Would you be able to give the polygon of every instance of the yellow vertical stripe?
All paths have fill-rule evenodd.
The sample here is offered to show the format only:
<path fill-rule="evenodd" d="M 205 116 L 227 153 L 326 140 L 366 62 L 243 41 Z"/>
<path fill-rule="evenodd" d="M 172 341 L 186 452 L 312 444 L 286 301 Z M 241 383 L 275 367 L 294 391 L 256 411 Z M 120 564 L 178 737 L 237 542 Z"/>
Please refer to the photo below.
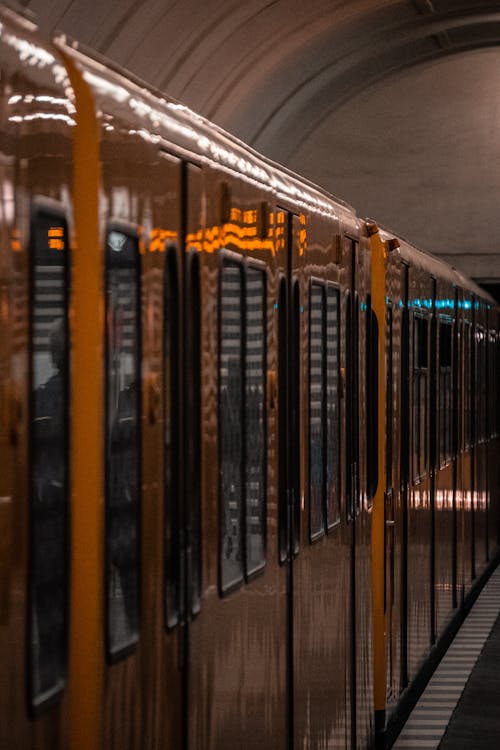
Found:
<path fill-rule="evenodd" d="M 71 468 L 72 482 L 71 511 L 71 586 L 70 609 L 69 716 L 71 750 L 99 750 L 101 742 L 103 655 L 103 639 L 102 635 L 103 529 L 104 512 L 102 475 L 103 465 L 102 447 L 103 443 L 103 300 L 102 296 L 103 274 L 103 255 L 100 248 L 98 219 L 99 161 L 98 127 L 91 93 L 71 59 L 64 57 L 76 99 L 76 125 L 74 129 L 74 208 L 76 243 L 72 256 L 72 290 L 71 294 L 72 396 Z"/>
<path fill-rule="evenodd" d="M 385 519 L 384 507 L 385 501 L 386 473 L 386 365 L 385 339 L 386 319 L 385 246 L 375 225 L 371 225 L 370 231 L 377 230 L 371 236 L 372 306 L 377 318 L 379 331 L 378 348 L 378 484 L 373 506 L 372 529 L 372 579 L 373 601 L 373 642 L 374 664 L 374 707 L 377 712 L 385 709 L 386 689 L 385 619 L 384 610 L 384 576 L 385 560 L 384 553 Z"/>

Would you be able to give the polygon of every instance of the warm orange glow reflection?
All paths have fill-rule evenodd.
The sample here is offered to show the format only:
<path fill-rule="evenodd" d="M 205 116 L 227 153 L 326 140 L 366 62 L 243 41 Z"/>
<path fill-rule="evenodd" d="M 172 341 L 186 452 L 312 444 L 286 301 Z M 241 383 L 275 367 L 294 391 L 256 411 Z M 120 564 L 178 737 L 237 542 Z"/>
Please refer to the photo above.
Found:
<path fill-rule="evenodd" d="M 230 245 L 240 250 L 249 252 L 257 250 L 269 250 L 273 255 L 275 251 L 271 228 L 269 232 L 270 237 L 263 240 L 259 238 L 256 223 L 258 213 L 254 210 L 242 212 L 239 208 L 232 208 L 230 214 L 230 221 L 222 226 L 216 225 L 209 227 L 205 230 L 204 239 L 202 230 L 186 234 L 186 246 L 194 247 L 199 251 L 203 250 L 208 253 L 212 253 L 224 246 Z"/>
<path fill-rule="evenodd" d="M 64 234 L 64 229 L 61 227 L 51 227 L 48 231 L 48 244 L 49 248 L 54 250 L 61 251 L 65 249 Z"/>
<path fill-rule="evenodd" d="M 305 214 L 301 213 L 299 217 L 300 228 L 299 233 L 299 256 L 304 256 L 306 249 L 307 240 L 306 223 L 306 218 Z"/>

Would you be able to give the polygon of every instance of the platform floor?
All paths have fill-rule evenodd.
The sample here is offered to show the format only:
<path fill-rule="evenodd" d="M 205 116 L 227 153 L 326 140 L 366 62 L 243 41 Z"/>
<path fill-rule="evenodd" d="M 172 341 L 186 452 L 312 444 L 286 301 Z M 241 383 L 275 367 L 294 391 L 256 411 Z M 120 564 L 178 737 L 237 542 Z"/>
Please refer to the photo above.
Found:
<path fill-rule="evenodd" d="M 500 746 L 500 565 L 491 576 L 436 670 L 393 746 L 393 750 L 470 750 L 498 750 Z"/>

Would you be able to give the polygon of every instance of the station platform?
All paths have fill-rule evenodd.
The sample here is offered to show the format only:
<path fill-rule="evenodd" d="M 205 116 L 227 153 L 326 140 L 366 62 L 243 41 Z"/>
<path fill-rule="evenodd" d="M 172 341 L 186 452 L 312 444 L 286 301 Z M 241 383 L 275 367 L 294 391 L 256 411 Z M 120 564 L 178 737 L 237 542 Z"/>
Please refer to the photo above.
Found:
<path fill-rule="evenodd" d="M 396 750 L 498 750 L 500 743 L 500 567 L 498 566 L 489 579 L 440 663 L 392 747 Z"/>

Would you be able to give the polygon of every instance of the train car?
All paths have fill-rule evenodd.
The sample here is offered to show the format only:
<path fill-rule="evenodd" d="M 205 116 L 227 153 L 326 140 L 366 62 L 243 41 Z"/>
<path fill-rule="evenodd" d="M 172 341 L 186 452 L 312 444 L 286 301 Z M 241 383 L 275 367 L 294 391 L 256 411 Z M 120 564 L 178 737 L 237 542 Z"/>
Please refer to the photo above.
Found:
<path fill-rule="evenodd" d="M 262 157 L 214 125 L 62 37 L 44 41 L 31 21 L 0 9 L 1 130 L 0 367 L 0 699 L 0 748 L 50 750 L 279 748 L 369 748 L 387 732 L 389 739 L 494 561 L 498 550 L 498 403 L 488 406 L 498 363 L 498 309 L 491 298 L 450 267 L 357 216 L 353 208 Z"/>
<path fill-rule="evenodd" d="M 489 564 L 498 560 L 498 511 L 495 473 L 496 469 L 498 408 L 495 396 L 486 397 L 487 382 L 493 382 L 496 365 L 498 313 L 496 303 L 484 291 L 453 268 L 369 223 L 373 253 L 385 252 L 385 287 L 386 293 L 385 396 L 379 396 L 384 411 L 386 466 L 384 509 L 378 537 L 373 539 L 374 555 L 377 545 L 385 550 L 383 614 L 375 601 L 375 621 L 383 622 L 385 660 L 375 674 L 375 695 L 381 707 L 380 725 L 391 740 L 451 638 L 480 585 Z M 484 338 L 484 354 L 478 351 Z M 490 402 L 489 418 L 485 399 Z"/>

